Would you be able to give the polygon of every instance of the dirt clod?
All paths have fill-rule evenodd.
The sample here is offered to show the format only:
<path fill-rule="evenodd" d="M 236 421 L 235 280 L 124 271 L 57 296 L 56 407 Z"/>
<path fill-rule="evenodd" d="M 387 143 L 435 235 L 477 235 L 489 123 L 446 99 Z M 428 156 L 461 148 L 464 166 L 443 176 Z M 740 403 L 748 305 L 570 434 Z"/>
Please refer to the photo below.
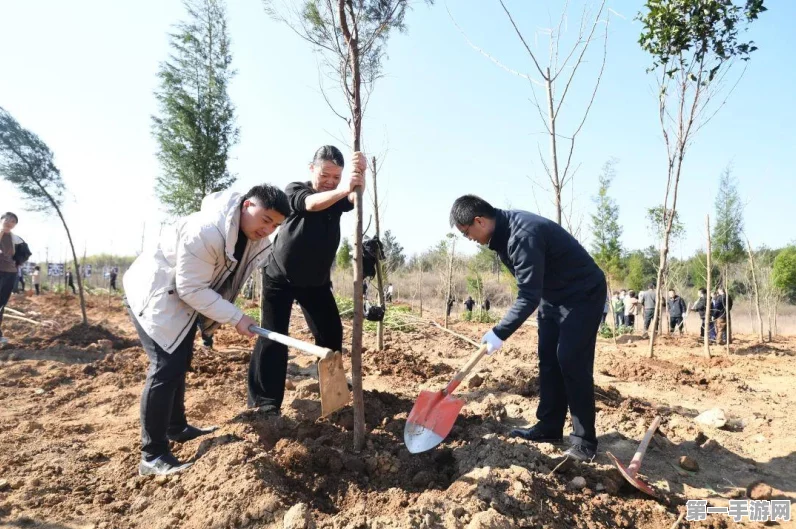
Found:
<path fill-rule="evenodd" d="M 688 456 L 680 456 L 679 463 L 680 467 L 686 470 L 694 472 L 698 471 L 699 467 L 698 462 L 694 459 Z"/>

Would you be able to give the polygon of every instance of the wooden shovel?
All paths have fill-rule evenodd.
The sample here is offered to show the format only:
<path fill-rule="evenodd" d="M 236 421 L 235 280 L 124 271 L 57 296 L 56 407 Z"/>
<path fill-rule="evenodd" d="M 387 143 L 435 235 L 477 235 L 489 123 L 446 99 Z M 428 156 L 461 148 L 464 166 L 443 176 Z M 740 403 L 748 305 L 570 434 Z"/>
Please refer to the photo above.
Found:
<path fill-rule="evenodd" d="M 341 353 L 337 352 L 262 328 L 250 325 L 249 330 L 258 335 L 270 340 L 318 357 L 318 376 L 322 411 L 321 416 L 326 416 L 347 405 L 350 400 L 350 394 L 345 376 L 345 370 L 343 365 Z"/>
<path fill-rule="evenodd" d="M 456 374 L 444 390 L 435 392 L 422 390 L 407 419 L 404 434 L 404 441 L 410 453 L 417 453 L 426 451 L 440 444 L 449 433 L 453 426 L 464 403 L 461 399 L 452 397 L 451 394 L 487 352 L 487 345 L 483 344 L 461 369 Z"/>

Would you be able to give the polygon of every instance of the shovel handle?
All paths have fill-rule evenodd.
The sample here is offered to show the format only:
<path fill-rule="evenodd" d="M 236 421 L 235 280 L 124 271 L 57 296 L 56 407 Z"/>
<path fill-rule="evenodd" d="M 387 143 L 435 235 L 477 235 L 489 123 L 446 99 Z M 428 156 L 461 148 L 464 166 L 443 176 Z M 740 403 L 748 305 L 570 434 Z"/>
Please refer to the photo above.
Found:
<path fill-rule="evenodd" d="M 315 356 L 321 359 L 329 359 L 335 354 L 331 349 L 325 348 L 312 344 L 253 325 L 249 327 L 249 331 L 275 342 L 282 344 Z"/>
<path fill-rule="evenodd" d="M 445 390 L 445 394 L 449 394 L 453 392 L 474 367 L 487 352 L 487 344 L 482 344 L 474 354 L 470 358 L 464 366 L 458 371 Z"/>

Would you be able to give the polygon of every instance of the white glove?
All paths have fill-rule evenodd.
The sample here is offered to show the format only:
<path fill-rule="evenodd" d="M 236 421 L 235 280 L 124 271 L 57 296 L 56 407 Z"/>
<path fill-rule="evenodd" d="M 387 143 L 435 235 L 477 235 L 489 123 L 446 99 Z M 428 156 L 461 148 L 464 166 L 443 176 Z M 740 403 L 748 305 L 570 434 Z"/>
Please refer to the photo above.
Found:
<path fill-rule="evenodd" d="M 481 341 L 482 344 L 487 344 L 487 354 L 492 355 L 496 351 L 502 347 L 503 341 L 490 329 L 483 337 Z"/>

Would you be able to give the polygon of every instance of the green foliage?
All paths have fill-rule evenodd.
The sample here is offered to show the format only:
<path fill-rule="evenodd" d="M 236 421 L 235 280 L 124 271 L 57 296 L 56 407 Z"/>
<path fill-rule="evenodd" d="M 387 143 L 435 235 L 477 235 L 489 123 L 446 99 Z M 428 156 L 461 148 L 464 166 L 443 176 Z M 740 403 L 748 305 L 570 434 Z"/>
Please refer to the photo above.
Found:
<path fill-rule="evenodd" d="M 627 271 L 627 275 L 625 279 L 625 286 L 629 289 L 634 290 L 638 293 L 645 289 L 649 283 L 656 281 L 656 253 L 654 248 L 650 247 L 645 251 L 637 250 L 628 254 L 625 260 L 625 267 Z"/>
<path fill-rule="evenodd" d="M 596 213 L 591 215 L 592 223 L 592 254 L 599 267 L 609 276 L 616 277 L 621 274 L 621 262 L 622 250 L 620 240 L 622 229 L 618 221 L 619 208 L 615 200 L 608 195 L 608 191 L 616 173 L 615 169 L 616 159 L 610 159 L 603 166 L 599 179 L 599 188 L 598 195 L 593 199 L 597 207 Z"/>
<path fill-rule="evenodd" d="M 479 245 L 477 253 L 471 259 L 468 265 L 472 269 L 482 273 L 489 273 L 494 274 L 499 272 L 502 266 L 502 264 L 496 252 L 492 251 L 486 246 Z"/>
<path fill-rule="evenodd" d="M 689 287 L 704 288 L 707 281 L 707 271 L 706 267 L 707 261 L 705 251 L 699 251 L 684 262 L 687 273 Z M 720 270 L 716 263 L 712 261 L 712 267 L 711 276 L 714 288 L 717 278 L 720 278 Z"/>
<path fill-rule="evenodd" d="M 175 33 L 170 35 L 171 54 L 169 59 L 161 64 L 159 72 L 160 88 L 155 94 L 159 104 L 160 116 L 153 116 L 153 133 L 159 145 L 158 159 L 163 173 L 157 179 L 157 195 L 172 215 L 183 216 L 199 210 L 204 196 L 228 188 L 237 179 L 227 171 L 228 152 L 238 139 L 238 130 L 235 125 L 234 109 L 227 92 L 229 83 L 234 75 L 223 0 L 186 0 L 185 5 L 190 21 L 178 23 Z"/>
<path fill-rule="evenodd" d="M 638 19 L 642 22 L 643 28 L 639 41 L 642 49 L 652 55 L 652 69 L 663 68 L 666 75 L 671 77 L 680 72 L 687 74 L 689 80 L 702 84 L 711 83 L 725 63 L 735 58 L 747 61 L 750 53 L 757 49 L 753 41 L 739 41 L 739 34 L 766 9 L 763 0 L 744 0 L 737 6 L 735 0 L 646 0 L 646 12 L 639 14 Z"/>
<path fill-rule="evenodd" d="M 495 323 L 499 320 L 497 316 L 490 312 L 488 312 L 482 309 L 476 309 L 472 311 L 463 311 L 461 318 L 462 321 L 470 322 L 483 323 Z"/>
<path fill-rule="evenodd" d="M 716 212 L 711 244 L 713 252 L 713 258 L 718 265 L 723 266 L 736 263 L 744 259 L 746 254 L 741 235 L 743 228 L 743 206 L 737 188 L 736 181 L 732 177 L 730 169 L 726 168 L 721 175 L 718 193 L 715 202 Z"/>
<path fill-rule="evenodd" d="M 796 298 L 796 246 L 789 246 L 779 252 L 773 260 L 773 266 L 772 281 L 775 287 L 782 292 L 792 301 Z"/>
<path fill-rule="evenodd" d="M 406 257 L 404 254 L 404 248 L 400 245 L 395 237 L 390 230 L 386 230 L 382 236 L 381 240 L 383 245 L 385 257 L 385 266 L 388 271 L 394 271 L 403 267 L 406 261 Z"/>
<path fill-rule="evenodd" d="M 647 209 L 648 231 L 659 239 L 663 239 L 669 219 L 672 214 L 672 210 L 667 210 L 665 214 L 663 205 Z M 685 228 L 682 222 L 680 221 L 678 212 L 675 211 L 670 234 L 670 240 L 675 240 L 681 238 L 685 233 Z"/>
<path fill-rule="evenodd" d="M 383 324 L 385 329 L 396 331 L 410 332 L 415 330 L 415 321 L 412 316 L 410 306 L 390 304 L 386 308 Z M 342 296 L 334 296 L 342 319 L 349 320 L 353 318 L 353 302 L 351 298 Z M 377 322 L 373 322 L 368 320 L 364 320 L 363 329 L 365 332 L 374 333 L 377 331 Z"/>
<path fill-rule="evenodd" d="M 53 153 L 49 148 L 37 135 L 22 127 L 4 108 L 0 107 L 0 174 L 20 192 L 27 203 L 27 209 L 39 212 L 48 211 L 62 204 L 65 187 L 59 169 L 55 166 Z"/>
<path fill-rule="evenodd" d="M 633 327 L 621 325 L 617 327 L 616 331 L 615 333 L 612 326 L 607 323 L 603 323 L 600 327 L 598 331 L 598 335 L 603 338 L 612 339 L 616 335 L 617 337 L 622 335 L 631 334 L 635 331 Z"/>
<path fill-rule="evenodd" d="M 347 238 L 343 238 L 342 240 L 336 256 L 336 263 L 339 268 L 345 270 L 350 269 L 352 264 L 352 248 Z"/>

